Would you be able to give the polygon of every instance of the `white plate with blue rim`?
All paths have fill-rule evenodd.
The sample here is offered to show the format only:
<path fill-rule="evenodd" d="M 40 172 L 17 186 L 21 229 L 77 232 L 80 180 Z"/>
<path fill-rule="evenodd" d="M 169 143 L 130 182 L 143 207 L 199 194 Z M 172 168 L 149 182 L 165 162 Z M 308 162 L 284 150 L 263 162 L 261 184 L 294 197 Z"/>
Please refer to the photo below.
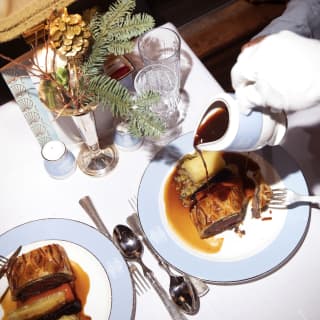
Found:
<path fill-rule="evenodd" d="M 23 245 L 21 253 L 27 252 L 37 247 L 54 243 L 62 245 L 66 251 L 71 262 L 79 266 L 89 278 L 89 289 L 84 308 L 84 313 L 94 319 L 107 319 L 111 320 L 126 319 L 132 318 L 134 313 L 135 299 L 132 280 L 127 264 L 119 252 L 110 240 L 94 228 L 81 222 L 67 219 L 57 219 L 53 218 L 33 221 L 18 226 L 4 233 L 0 237 L 0 255 L 9 256 L 18 246 Z M 1 293 L 7 284 L 5 277 L 0 281 L 0 287 Z M 3 311 L 0 305 L 0 316 L 2 319 Z"/>
<path fill-rule="evenodd" d="M 277 209 L 267 210 L 264 214 L 263 219 L 253 219 L 248 211 L 241 227 L 245 232 L 245 236 L 240 236 L 232 230 L 227 230 L 215 237 L 222 239 L 223 243 L 220 249 L 214 253 L 204 252 L 193 247 L 179 235 L 169 222 L 165 207 L 165 186 L 178 161 L 183 155 L 194 152 L 192 133 L 188 133 L 177 138 L 158 152 L 146 169 L 140 183 L 138 197 L 138 213 L 142 227 L 148 239 L 155 251 L 176 269 L 209 282 L 222 284 L 244 282 L 263 277 L 278 269 L 290 259 L 299 248 L 303 241 L 308 229 L 310 217 L 310 207 L 306 205 L 301 205 L 287 209 Z M 265 179 L 271 187 L 286 187 L 302 194 L 308 194 L 307 184 L 302 173 L 293 159 L 280 147 L 267 147 L 257 151 L 246 154 L 258 164 Z M 251 210 L 249 205 L 247 210 Z M 272 218 L 267 216 L 272 214 Z"/>

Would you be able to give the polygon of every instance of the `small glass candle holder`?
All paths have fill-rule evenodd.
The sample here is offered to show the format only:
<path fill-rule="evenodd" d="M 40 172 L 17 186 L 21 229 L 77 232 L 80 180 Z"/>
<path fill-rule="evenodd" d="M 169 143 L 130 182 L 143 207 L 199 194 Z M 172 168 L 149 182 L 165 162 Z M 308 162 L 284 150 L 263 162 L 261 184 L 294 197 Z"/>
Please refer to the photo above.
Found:
<path fill-rule="evenodd" d="M 75 157 L 66 147 L 64 143 L 58 140 L 53 140 L 46 143 L 43 147 L 41 151 L 42 156 L 44 160 L 44 166 L 46 170 L 50 176 L 56 179 L 64 179 L 68 177 L 75 172 L 77 166 Z"/>
<path fill-rule="evenodd" d="M 143 138 L 141 137 L 136 137 L 130 134 L 127 123 L 123 121 L 117 124 L 115 134 L 114 141 L 118 148 L 123 151 L 133 151 L 139 149 L 143 143 Z"/>

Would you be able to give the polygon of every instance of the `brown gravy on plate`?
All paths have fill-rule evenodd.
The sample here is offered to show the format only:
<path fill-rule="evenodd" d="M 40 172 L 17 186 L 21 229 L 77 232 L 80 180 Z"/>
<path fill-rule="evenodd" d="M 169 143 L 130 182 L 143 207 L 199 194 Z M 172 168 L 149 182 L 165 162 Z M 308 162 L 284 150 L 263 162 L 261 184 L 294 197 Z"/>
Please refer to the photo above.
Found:
<path fill-rule="evenodd" d="M 223 238 L 220 234 L 206 239 L 201 239 L 189 215 L 189 208 L 183 206 L 178 193 L 174 179 L 176 169 L 174 169 L 168 177 L 165 183 L 164 190 L 164 207 L 167 220 L 170 226 L 174 231 L 174 233 L 188 245 L 193 248 L 201 252 L 209 254 L 217 253 L 221 250 L 223 243 Z M 236 164 L 242 177 L 244 185 L 245 192 L 248 196 L 252 196 L 254 189 L 254 185 L 252 181 L 246 177 L 247 170 L 259 170 L 259 165 L 253 160 L 246 155 L 235 153 L 230 153 L 226 152 L 223 156 L 227 164 Z"/>
<path fill-rule="evenodd" d="M 217 253 L 221 249 L 223 242 L 223 238 L 219 237 L 213 237 L 206 239 L 201 239 L 198 233 L 189 216 L 189 209 L 183 206 L 180 199 L 175 185 L 174 177 L 175 169 L 167 179 L 164 190 L 164 199 L 165 211 L 167 219 L 169 224 L 177 235 L 186 243 L 193 248 L 205 253 Z"/>

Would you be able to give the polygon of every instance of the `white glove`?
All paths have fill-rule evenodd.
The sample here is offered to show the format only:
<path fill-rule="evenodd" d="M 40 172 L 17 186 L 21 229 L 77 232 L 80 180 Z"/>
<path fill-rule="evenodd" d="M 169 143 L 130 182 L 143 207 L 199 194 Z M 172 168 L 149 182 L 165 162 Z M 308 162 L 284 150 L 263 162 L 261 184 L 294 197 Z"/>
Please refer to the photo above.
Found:
<path fill-rule="evenodd" d="M 254 106 L 270 107 L 274 109 L 289 111 L 294 111 L 311 107 L 320 104 L 320 41 L 303 37 L 289 31 L 283 31 L 268 36 L 256 44 L 245 48 L 239 55 L 236 63 L 231 70 L 231 78 L 233 87 L 242 112 L 247 114 Z"/>

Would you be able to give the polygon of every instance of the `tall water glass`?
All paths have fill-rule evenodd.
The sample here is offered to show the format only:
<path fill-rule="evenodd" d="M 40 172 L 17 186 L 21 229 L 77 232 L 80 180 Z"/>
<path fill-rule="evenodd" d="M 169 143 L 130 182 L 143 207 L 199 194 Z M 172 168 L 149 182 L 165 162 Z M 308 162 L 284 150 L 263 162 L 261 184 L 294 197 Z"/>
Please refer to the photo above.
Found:
<path fill-rule="evenodd" d="M 139 53 L 142 59 L 145 66 L 153 64 L 162 64 L 173 70 L 178 83 L 177 90 L 177 95 L 179 98 L 180 82 L 180 61 L 181 41 L 179 36 L 176 32 L 171 29 L 163 27 L 158 27 L 146 33 L 139 38 L 138 43 L 138 47 Z"/>
<path fill-rule="evenodd" d="M 160 97 L 159 102 L 151 106 L 150 107 L 153 112 L 157 114 L 164 124 L 167 130 L 174 128 L 176 126 L 179 116 L 177 90 L 177 78 L 174 72 L 166 66 L 161 64 L 152 64 L 142 68 L 137 74 L 134 80 L 134 87 L 138 95 L 148 91 L 152 91 L 159 94 Z"/>

